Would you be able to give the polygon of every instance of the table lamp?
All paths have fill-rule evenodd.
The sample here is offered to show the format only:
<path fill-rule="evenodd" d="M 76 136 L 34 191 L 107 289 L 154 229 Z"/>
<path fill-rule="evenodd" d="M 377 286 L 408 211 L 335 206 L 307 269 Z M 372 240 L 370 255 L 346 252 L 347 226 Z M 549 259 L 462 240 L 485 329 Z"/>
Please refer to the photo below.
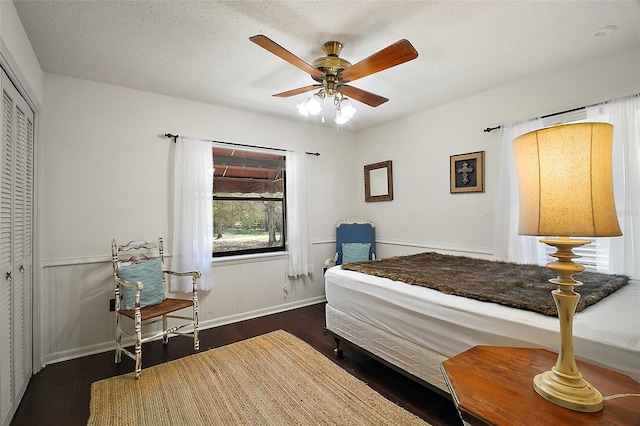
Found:
<path fill-rule="evenodd" d="M 520 213 L 518 235 L 555 236 L 559 238 L 541 239 L 542 243 L 555 247 L 557 251 L 550 255 L 557 259 L 546 266 L 558 276 L 548 281 L 558 286 L 552 293 L 558 312 L 561 343 L 556 364 L 552 369 L 535 376 L 533 385 L 536 392 L 544 398 L 562 407 L 581 412 L 597 412 L 603 408 L 603 398 L 599 391 L 582 378 L 575 361 L 573 349 L 573 318 L 580 295 L 573 289 L 583 284 L 573 279 L 573 275 L 583 271 L 585 267 L 572 261 L 579 256 L 573 253 L 573 248 L 588 244 L 590 240 L 569 238 L 574 237 L 601 237 L 622 235 L 618 222 L 614 203 L 612 169 L 612 142 L 613 126 L 606 123 L 579 123 L 565 125 L 561 124 L 528 133 L 515 139 L 513 144 L 519 184 Z"/>

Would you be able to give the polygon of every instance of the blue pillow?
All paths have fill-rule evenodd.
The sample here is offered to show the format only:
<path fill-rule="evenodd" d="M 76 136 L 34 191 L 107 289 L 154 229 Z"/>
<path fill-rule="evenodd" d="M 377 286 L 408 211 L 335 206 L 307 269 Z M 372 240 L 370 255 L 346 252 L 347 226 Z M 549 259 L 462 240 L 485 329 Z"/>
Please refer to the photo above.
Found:
<path fill-rule="evenodd" d="M 143 307 L 159 303 L 166 299 L 164 288 L 162 266 L 159 259 L 152 259 L 141 263 L 122 266 L 118 269 L 118 277 L 129 282 L 142 282 L 143 288 L 140 293 L 140 306 Z M 124 309 L 129 310 L 135 309 L 135 288 L 120 287 L 123 297 Z"/>
<path fill-rule="evenodd" d="M 348 263 L 369 260 L 369 255 L 371 243 L 342 243 L 342 264 Z"/>

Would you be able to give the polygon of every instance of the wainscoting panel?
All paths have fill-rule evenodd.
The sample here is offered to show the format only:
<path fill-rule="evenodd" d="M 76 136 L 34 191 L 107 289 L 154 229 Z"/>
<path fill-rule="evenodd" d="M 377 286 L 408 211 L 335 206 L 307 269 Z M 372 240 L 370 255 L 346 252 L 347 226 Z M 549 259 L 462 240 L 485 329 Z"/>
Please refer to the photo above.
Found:
<path fill-rule="evenodd" d="M 109 311 L 109 302 L 113 297 L 112 267 L 109 256 L 100 257 L 52 260 L 44 262 L 41 272 L 41 329 L 42 365 L 96 353 L 112 350 L 115 333 L 115 314 Z M 210 292 L 199 292 L 201 329 L 208 328 L 324 301 L 323 265 L 325 260 L 333 256 L 335 249 L 335 240 L 327 239 L 313 243 L 314 273 L 309 277 L 292 278 L 287 276 L 287 255 L 217 260 L 213 264 L 214 287 Z M 449 254 L 492 259 L 491 250 L 485 248 L 453 247 L 419 242 L 379 240 L 377 244 L 378 258 L 434 251 Z M 152 329 L 143 327 L 143 333 L 151 333 Z"/>
<path fill-rule="evenodd" d="M 41 273 L 41 329 L 42 365 L 114 349 L 115 314 L 109 311 L 109 302 L 113 297 L 112 267 L 109 256 L 91 258 L 63 259 L 44 261 Z M 287 276 L 287 255 L 216 261 L 213 266 L 214 288 L 207 292 L 199 292 L 200 324 L 203 329 L 324 301 L 324 282 L 322 272 L 324 260 L 332 256 L 336 241 L 323 241 L 313 244 L 314 272 L 310 277 L 291 278 Z M 143 333 L 150 333 L 151 329 L 143 328 Z"/>

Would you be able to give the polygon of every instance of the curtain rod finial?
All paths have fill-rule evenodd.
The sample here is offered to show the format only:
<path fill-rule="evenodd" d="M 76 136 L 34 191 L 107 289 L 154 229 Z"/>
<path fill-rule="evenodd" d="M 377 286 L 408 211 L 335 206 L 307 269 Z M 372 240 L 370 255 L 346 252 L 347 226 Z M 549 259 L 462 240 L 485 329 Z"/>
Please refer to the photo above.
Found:
<path fill-rule="evenodd" d="M 174 135 L 170 133 L 165 133 L 164 136 L 168 138 L 172 138 L 174 139 L 174 143 L 178 142 L 177 141 L 177 137 L 178 139 L 179 135 Z"/>

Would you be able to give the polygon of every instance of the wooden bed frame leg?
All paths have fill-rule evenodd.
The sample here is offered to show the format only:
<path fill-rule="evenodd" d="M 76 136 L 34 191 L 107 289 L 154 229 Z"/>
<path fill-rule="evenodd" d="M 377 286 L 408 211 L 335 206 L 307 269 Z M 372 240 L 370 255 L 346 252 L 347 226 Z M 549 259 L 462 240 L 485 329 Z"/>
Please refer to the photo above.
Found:
<path fill-rule="evenodd" d="M 330 332 L 327 328 L 324 328 L 323 333 L 325 335 L 331 334 L 336 344 L 336 348 L 334 348 L 334 353 L 335 357 L 339 359 L 343 358 L 343 351 L 340 347 L 341 340 L 334 334 Z"/>
<path fill-rule="evenodd" d="M 334 355 L 339 359 L 343 358 L 343 351 L 340 347 L 341 340 L 334 336 L 334 340 L 336 344 L 336 348 L 334 348 Z"/>

